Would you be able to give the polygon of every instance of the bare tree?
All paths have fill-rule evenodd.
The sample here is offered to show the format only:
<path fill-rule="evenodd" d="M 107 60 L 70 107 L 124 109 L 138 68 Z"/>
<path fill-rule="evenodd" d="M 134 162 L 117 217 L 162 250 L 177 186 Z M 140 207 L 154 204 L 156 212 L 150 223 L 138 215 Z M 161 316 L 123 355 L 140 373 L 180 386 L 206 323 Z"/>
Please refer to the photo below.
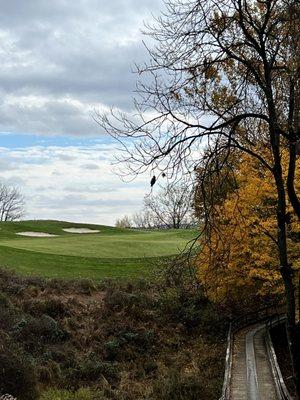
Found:
<path fill-rule="evenodd" d="M 142 228 L 147 229 L 156 228 L 158 225 L 157 220 L 155 216 L 151 211 L 147 209 L 143 209 L 143 210 L 134 214 L 133 213 L 132 219 L 133 225 L 137 228 Z"/>
<path fill-rule="evenodd" d="M 126 215 L 125 216 L 116 220 L 115 225 L 116 227 L 121 228 L 128 228 L 132 227 L 132 222 L 130 217 Z"/>
<path fill-rule="evenodd" d="M 24 215 L 25 211 L 24 205 L 25 205 L 24 197 L 18 188 L 14 187 L 7 186 L 1 183 L 0 188 L 0 221 L 12 221 L 20 219 Z"/>
<path fill-rule="evenodd" d="M 229 153 L 237 149 L 259 160 L 262 166 L 272 173 L 277 196 L 277 227 L 278 266 L 284 283 L 287 308 L 287 329 L 294 370 L 293 375 L 298 397 L 300 393 L 300 348 L 299 329 L 295 317 L 295 289 L 293 281 L 293 271 L 289 258 L 286 226 L 287 198 L 291 203 L 296 214 L 300 220 L 300 201 L 295 189 L 296 158 L 299 154 L 300 120 L 300 2 L 296 0 L 167 0 L 165 12 L 147 32 L 156 44 L 149 50 L 150 62 L 137 71 L 142 75 L 149 75 L 148 80 L 138 84 L 139 97 L 134 101 L 138 112 L 132 117 L 112 111 L 110 115 L 98 115 L 100 124 L 124 146 L 124 159 L 132 173 L 139 173 L 149 168 L 155 171 L 156 181 L 162 173 L 173 175 L 183 170 L 190 171 L 203 154 L 203 144 L 208 145 L 211 154 Z M 289 154 L 288 177 L 283 174 L 282 149 L 287 149 Z"/>
<path fill-rule="evenodd" d="M 192 210 L 191 205 L 192 197 L 192 193 L 189 187 L 184 184 L 179 184 L 175 185 L 168 185 L 155 195 L 146 196 L 144 200 L 145 210 L 151 213 L 156 226 L 161 227 L 177 229 L 189 227 L 192 221 Z"/>

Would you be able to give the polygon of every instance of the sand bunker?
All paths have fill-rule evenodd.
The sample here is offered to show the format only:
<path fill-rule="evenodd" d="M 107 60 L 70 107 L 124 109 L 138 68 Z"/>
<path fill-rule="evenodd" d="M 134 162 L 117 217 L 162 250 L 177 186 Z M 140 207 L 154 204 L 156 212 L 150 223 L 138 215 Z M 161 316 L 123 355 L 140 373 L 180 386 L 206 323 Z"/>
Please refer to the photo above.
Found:
<path fill-rule="evenodd" d="M 101 231 L 87 228 L 66 228 L 62 230 L 69 233 L 72 233 L 84 234 L 93 233 L 98 233 Z"/>
<path fill-rule="evenodd" d="M 55 237 L 59 235 L 57 235 L 41 232 L 25 231 L 27 232 L 21 232 L 15 233 L 18 235 L 32 237 Z"/>

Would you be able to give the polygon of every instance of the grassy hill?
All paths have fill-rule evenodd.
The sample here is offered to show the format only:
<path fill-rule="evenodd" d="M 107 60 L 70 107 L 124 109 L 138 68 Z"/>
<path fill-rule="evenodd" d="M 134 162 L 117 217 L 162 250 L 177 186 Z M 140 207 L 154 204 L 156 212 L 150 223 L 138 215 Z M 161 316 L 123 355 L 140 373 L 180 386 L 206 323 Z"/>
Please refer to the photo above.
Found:
<path fill-rule="evenodd" d="M 123 229 L 98 225 L 69 223 L 71 222 L 42 220 L 38 221 L 4 222 L 0 223 L 0 265 L 27 274 L 33 274 L 45 277 L 78 278 L 90 278 L 99 280 L 105 278 L 131 278 L 147 274 L 158 258 L 172 256 L 182 251 L 190 240 L 196 236 L 197 232 L 190 230 L 180 230 L 150 231 L 130 229 Z M 71 233 L 64 232 L 62 229 L 71 227 L 97 229 L 100 233 L 85 234 Z M 43 232 L 58 235 L 57 237 L 27 237 L 16 235 L 16 233 L 26 231 Z"/>

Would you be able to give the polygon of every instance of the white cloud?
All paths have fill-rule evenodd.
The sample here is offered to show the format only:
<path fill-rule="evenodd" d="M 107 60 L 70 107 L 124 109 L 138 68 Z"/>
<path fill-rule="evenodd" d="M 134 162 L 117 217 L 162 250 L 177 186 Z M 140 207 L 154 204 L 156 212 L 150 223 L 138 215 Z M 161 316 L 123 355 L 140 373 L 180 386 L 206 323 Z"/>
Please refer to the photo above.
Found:
<path fill-rule="evenodd" d="M 35 146 L 27 148 L 11 149 L 0 148 L 0 158 L 4 157 L 11 165 L 18 165 L 18 170 L 8 169 L 0 171 L 0 181 L 12 185 L 18 186 L 26 197 L 26 219 L 51 219 L 68 220 L 76 222 L 87 222 L 113 225 L 117 217 L 133 213 L 142 206 L 142 199 L 148 187 L 148 181 L 143 176 L 131 183 L 123 183 L 115 173 L 112 166 L 113 156 L 113 146 L 109 144 L 100 144 L 90 147 L 51 147 Z"/>
<path fill-rule="evenodd" d="M 82 169 L 89 170 L 95 170 L 99 169 L 99 165 L 92 163 L 88 163 L 90 164 L 82 164 L 81 167 Z"/>

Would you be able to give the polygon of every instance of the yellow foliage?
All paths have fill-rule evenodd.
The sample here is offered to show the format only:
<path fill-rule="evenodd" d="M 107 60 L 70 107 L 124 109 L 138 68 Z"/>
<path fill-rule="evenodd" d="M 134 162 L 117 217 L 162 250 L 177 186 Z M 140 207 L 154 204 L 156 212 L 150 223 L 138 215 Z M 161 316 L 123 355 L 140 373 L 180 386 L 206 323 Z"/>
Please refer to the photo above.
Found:
<path fill-rule="evenodd" d="M 279 294 L 283 291 L 279 266 L 277 245 L 276 208 L 276 190 L 271 172 L 262 168 L 258 161 L 245 154 L 240 160 L 236 173 L 237 189 L 229 194 L 222 204 L 217 204 L 214 213 L 213 223 L 206 233 L 206 238 L 202 240 L 202 250 L 197 259 L 199 279 L 205 287 L 210 298 L 217 302 L 235 303 L 249 299 L 253 300 L 257 296 L 267 296 Z M 295 266 L 300 266 L 300 225 L 289 204 L 287 221 L 289 261 Z M 300 194 L 300 163 L 298 162 L 298 175 L 296 179 L 296 191 Z"/>

